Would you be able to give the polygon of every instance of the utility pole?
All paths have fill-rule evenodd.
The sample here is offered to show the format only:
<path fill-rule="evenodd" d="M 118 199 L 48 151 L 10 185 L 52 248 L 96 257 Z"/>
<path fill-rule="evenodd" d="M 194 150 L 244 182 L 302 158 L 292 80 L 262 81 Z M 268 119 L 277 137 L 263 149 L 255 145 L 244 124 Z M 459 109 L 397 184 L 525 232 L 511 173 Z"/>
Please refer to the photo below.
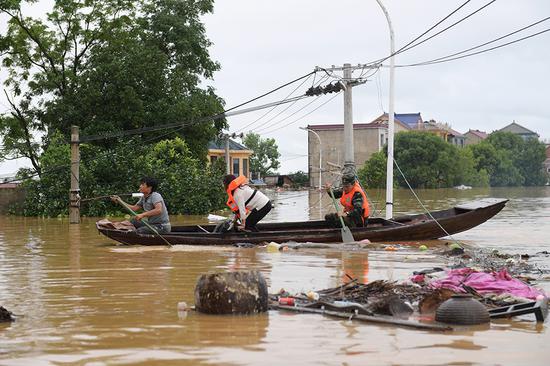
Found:
<path fill-rule="evenodd" d="M 230 162 L 229 143 L 229 137 L 228 135 L 224 135 L 225 139 L 225 152 L 226 170 L 226 174 L 229 175 L 230 173 Z"/>
<path fill-rule="evenodd" d="M 229 145 L 230 139 L 231 138 L 236 138 L 238 137 L 242 139 L 244 136 L 243 132 L 239 134 L 233 133 L 231 134 L 223 133 L 219 135 L 219 139 L 224 141 L 225 143 L 225 154 L 226 170 L 226 174 L 231 174 L 230 153 Z"/>
<path fill-rule="evenodd" d="M 69 220 L 70 224 L 76 224 L 80 223 L 80 200 L 79 177 L 79 164 L 80 160 L 79 149 L 79 126 L 71 126 L 71 174 L 71 182 L 69 196 Z"/>
<path fill-rule="evenodd" d="M 345 63 L 343 71 L 343 81 L 345 86 L 344 93 L 344 163 L 344 167 L 355 167 L 354 155 L 353 132 L 353 117 L 352 94 L 352 86 L 351 82 L 352 74 L 351 64 Z"/>
<path fill-rule="evenodd" d="M 353 132 L 353 112 L 352 87 L 365 83 L 366 79 L 352 77 L 352 72 L 355 70 L 362 70 L 376 68 L 378 68 L 382 65 L 374 64 L 360 64 L 352 66 L 351 64 L 347 63 L 342 66 L 334 66 L 327 68 L 316 67 L 316 71 L 323 71 L 327 72 L 342 71 L 343 75 L 341 82 L 343 84 L 344 94 L 344 167 L 342 168 L 342 172 L 356 172 L 354 155 Z"/>

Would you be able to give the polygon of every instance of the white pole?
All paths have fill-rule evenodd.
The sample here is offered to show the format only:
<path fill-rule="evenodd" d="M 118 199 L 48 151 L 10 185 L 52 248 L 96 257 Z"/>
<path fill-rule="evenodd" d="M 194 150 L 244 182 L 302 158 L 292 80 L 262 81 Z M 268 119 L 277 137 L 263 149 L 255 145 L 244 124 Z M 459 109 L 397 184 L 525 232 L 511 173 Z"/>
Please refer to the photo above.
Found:
<path fill-rule="evenodd" d="M 384 13 L 388 24 L 390 35 L 390 54 L 392 55 L 390 58 L 390 75 L 389 98 L 388 134 L 388 148 L 387 169 L 386 192 L 386 219 L 391 219 L 393 216 L 393 172 L 394 128 L 394 71 L 395 57 L 393 56 L 395 51 L 394 42 L 394 32 L 389 14 L 380 0 L 376 0 Z"/>

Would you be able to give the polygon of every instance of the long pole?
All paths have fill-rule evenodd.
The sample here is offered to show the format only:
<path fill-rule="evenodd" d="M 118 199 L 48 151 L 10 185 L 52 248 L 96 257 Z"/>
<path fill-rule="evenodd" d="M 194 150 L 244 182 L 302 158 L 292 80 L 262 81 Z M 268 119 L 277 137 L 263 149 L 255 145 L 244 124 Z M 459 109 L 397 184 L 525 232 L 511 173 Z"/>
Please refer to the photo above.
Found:
<path fill-rule="evenodd" d="M 391 219 L 393 216 L 393 171 L 394 149 L 394 71 L 395 59 L 394 55 L 395 51 L 394 42 L 394 32 L 389 14 L 380 0 L 376 0 L 385 15 L 388 24 L 390 35 L 390 69 L 389 103 L 388 130 L 388 145 L 386 189 L 386 219 Z"/>
<path fill-rule="evenodd" d="M 165 238 L 153 227 L 149 224 L 146 218 L 144 218 L 140 221 L 155 234 L 161 238 L 168 246 L 172 246 L 172 244 Z M 127 204 L 119 198 L 116 200 L 124 207 L 135 217 L 137 216 L 137 213 L 130 208 L 128 204 Z"/>
<path fill-rule="evenodd" d="M 80 200 L 79 177 L 79 164 L 80 160 L 79 147 L 79 126 L 71 126 L 71 169 L 70 167 L 71 175 L 70 183 L 69 202 L 69 220 L 70 224 L 76 224 L 80 223 Z"/>
<path fill-rule="evenodd" d="M 225 153 L 226 169 L 226 173 L 227 175 L 230 174 L 230 162 L 229 143 L 229 136 L 227 135 L 225 135 Z"/>
<path fill-rule="evenodd" d="M 355 166 L 354 157 L 353 134 L 353 120 L 352 97 L 352 85 L 351 81 L 352 75 L 352 69 L 350 63 L 344 64 L 343 77 L 343 81 L 345 85 L 344 96 L 344 147 L 345 151 L 344 162 L 344 166 Z"/>

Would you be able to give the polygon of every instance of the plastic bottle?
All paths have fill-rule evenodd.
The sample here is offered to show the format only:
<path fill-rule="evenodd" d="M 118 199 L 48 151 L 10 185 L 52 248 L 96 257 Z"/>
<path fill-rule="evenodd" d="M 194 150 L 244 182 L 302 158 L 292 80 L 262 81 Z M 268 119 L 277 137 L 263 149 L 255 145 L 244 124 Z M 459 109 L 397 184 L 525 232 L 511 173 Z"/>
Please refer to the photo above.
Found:
<path fill-rule="evenodd" d="M 295 303 L 294 298 L 290 297 L 281 297 L 283 298 L 279 298 L 278 303 L 279 301 L 279 305 L 291 306 L 295 306 Z"/>

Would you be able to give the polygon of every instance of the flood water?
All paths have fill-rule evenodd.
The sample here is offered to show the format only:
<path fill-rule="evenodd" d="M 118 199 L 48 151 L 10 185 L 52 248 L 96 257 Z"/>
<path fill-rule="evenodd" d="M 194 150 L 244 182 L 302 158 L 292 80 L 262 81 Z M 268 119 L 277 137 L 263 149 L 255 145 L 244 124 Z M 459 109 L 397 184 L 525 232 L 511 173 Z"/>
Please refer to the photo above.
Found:
<path fill-rule="evenodd" d="M 67 219 L 47 219 L 0 216 L 0 305 L 19 315 L 15 323 L 0 323 L 0 365 L 258 365 L 522 365 L 548 365 L 550 361 L 548 323 L 536 324 L 533 315 L 507 320 L 492 321 L 490 327 L 465 329 L 444 333 L 370 324 L 324 317 L 320 315 L 271 312 L 253 316 L 214 316 L 195 313 L 178 313 L 177 304 L 183 300 L 192 306 L 195 282 L 202 273 L 238 270 L 259 270 L 267 280 L 272 293 L 281 289 L 296 292 L 334 287 L 341 284 L 346 274 L 365 282 L 379 279 L 404 280 L 415 270 L 441 265 L 443 260 L 432 252 L 450 240 L 430 241 L 428 252 L 419 252 L 417 243 L 403 243 L 398 251 L 371 250 L 343 252 L 338 250 L 296 250 L 269 254 L 265 248 L 252 249 L 196 247 L 136 247 L 120 246 L 97 232 L 94 225 L 96 219 L 85 218 L 81 225 L 69 225 Z M 464 190 L 419 190 L 418 195 L 431 211 L 478 198 L 498 197 L 511 199 L 505 209 L 490 221 L 465 233 L 456 234 L 453 238 L 473 247 L 494 248 L 504 252 L 532 254 L 550 249 L 550 187 L 535 188 Z M 267 216 L 270 221 L 293 221 L 315 219 L 334 210 L 330 199 L 316 192 L 267 192 L 274 199 L 275 209 Z M 410 192 L 404 190 L 395 192 L 395 214 L 423 211 Z M 206 217 L 172 217 L 173 224 L 206 223 Z M 541 267 L 550 268 L 550 257 L 538 256 L 532 259 Z M 542 276 L 536 284 L 550 294 L 550 278 Z M 383 193 L 369 190 L 371 200 L 384 202 Z"/>

